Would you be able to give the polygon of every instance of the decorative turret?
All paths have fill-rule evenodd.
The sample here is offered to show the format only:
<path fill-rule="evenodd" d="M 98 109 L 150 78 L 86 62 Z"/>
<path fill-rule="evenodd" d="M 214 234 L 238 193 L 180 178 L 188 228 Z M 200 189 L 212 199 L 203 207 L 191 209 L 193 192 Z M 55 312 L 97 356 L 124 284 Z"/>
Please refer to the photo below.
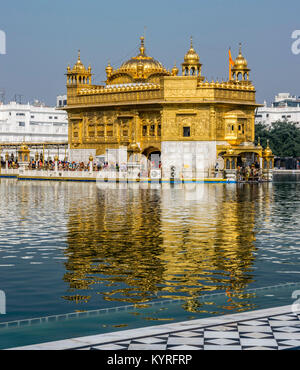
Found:
<path fill-rule="evenodd" d="M 192 41 L 192 37 L 191 36 L 190 48 L 184 57 L 184 61 L 182 64 L 182 75 L 187 76 L 195 76 L 200 77 L 201 82 L 203 79 L 204 81 L 204 77 L 201 77 L 201 68 L 202 64 L 200 63 L 200 59 L 198 54 L 196 52 L 193 47 Z"/>
<path fill-rule="evenodd" d="M 27 145 L 23 144 L 22 144 L 20 148 L 18 150 L 18 162 L 21 168 L 25 169 L 25 166 L 29 164 L 30 160 L 30 151 Z"/>
<path fill-rule="evenodd" d="M 243 56 L 241 50 L 241 42 L 239 45 L 239 53 L 237 57 L 234 62 L 233 68 L 231 70 L 231 80 L 240 81 L 249 81 L 249 70 L 247 61 Z"/>
<path fill-rule="evenodd" d="M 67 86 L 78 85 L 84 85 L 91 84 L 91 78 L 92 74 L 90 65 L 87 70 L 81 61 L 80 56 L 80 49 L 78 52 L 78 58 L 76 63 L 72 69 L 68 65 L 67 70 Z"/>

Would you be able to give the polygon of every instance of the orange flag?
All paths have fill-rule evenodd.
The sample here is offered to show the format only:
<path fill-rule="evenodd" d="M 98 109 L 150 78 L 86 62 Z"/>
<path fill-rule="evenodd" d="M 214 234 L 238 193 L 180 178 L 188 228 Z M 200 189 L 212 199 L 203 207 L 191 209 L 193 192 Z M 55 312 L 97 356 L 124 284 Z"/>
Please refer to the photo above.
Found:
<path fill-rule="evenodd" d="M 229 79 L 231 79 L 231 67 L 234 66 L 234 62 L 231 55 L 231 51 L 229 47 Z"/>

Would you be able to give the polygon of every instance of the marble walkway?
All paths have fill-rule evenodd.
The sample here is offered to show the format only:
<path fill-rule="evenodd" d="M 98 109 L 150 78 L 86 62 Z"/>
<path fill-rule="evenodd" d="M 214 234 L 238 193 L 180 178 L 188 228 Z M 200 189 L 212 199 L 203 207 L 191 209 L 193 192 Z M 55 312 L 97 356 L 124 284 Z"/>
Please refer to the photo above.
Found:
<path fill-rule="evenodd" d="M 300 349 L 300 311 L 292 312 L 292 305 L 221 316 L 142 328 L 76 338 L 16 348 L 11 349 L 26 350 L 64 350 L 68 349 L 89 350 L 186 350 L 254 350 L 258 349 L 271 350 Z"/>

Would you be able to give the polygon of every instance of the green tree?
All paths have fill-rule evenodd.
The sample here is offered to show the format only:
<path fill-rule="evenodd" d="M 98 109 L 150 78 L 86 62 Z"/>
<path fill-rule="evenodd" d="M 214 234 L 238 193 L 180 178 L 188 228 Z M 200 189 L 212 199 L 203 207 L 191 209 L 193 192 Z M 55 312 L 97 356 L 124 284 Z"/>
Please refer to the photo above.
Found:
<path fill-rule="evenodd" d="M 280 121 L 276 121 L 269 126 L 261 123 L 255 124 L 255 143 L 258 144 L 258 137 L 260 137 L 260 141 L 261 145 L 265 148 L 267 144 L 267 140 L 269 140 L 269 145 L 274 155 L 281 157 L 300 157 L 300 129 L 295 122 Z"/>

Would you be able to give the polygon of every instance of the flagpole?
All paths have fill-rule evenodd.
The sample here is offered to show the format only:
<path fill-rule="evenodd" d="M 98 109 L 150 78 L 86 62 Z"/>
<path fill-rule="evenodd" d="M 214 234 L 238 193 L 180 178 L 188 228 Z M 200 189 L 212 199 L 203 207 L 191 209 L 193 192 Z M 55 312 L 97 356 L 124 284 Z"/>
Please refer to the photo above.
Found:
<path fill-rule="evenodd" d="M 231 52 L 230 51 L 230 46 L 229 48 L 229 80 L 231 80 L 231 65 L 230 56 Z"/>

